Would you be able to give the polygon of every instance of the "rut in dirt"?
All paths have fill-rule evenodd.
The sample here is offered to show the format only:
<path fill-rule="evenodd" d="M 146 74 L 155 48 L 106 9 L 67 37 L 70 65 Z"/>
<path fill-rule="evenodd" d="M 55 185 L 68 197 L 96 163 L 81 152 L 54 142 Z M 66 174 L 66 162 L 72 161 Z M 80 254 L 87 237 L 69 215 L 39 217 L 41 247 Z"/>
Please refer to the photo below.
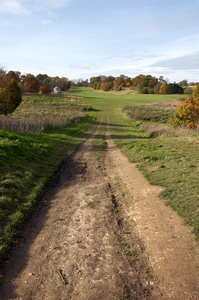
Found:
<path fill-rule="evenodd" d="M 98 161 L 95 154 L 92 150 L 92 142 L 96 135 L 97 130 L 79 149 L 75 155 L 68 161 L 63 166 L 59 182 L 46 192 L 40 204 L 34 212 L 28 224 L 16 246 L 11 252 L 3 272 L 4 278 L 1 285 L 0 299 L 83 299 L 87 300 L 102 299 L 112 300 L 117 299 L 154 299 L 161 296 L 157 286 L 155 278 L 145 255 L 144 246 L 136 234 L 133 224 L 129 223 L 122 208 L 122 200 L 116 193 L 114 184 L 108 175 L 105 161 Z"/>

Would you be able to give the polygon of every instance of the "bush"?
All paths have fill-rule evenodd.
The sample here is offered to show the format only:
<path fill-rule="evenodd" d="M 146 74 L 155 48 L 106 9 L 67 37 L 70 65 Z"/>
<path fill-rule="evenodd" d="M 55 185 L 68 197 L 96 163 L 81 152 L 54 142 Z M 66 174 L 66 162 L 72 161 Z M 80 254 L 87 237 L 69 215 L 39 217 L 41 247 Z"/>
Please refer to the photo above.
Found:
<path fill-rule="evenodd" d="M 187 127 L 191 129 L 195 129 L 197 126 L 198 121 L 199 123 L 199 99 L 191 97 L 188 97 L 183 104 L 179 105 L 177 110 L 174 115 L 174 118 L 170 120 L 170 122 L 171 126 L 175 128 L 180 127 Z"/>

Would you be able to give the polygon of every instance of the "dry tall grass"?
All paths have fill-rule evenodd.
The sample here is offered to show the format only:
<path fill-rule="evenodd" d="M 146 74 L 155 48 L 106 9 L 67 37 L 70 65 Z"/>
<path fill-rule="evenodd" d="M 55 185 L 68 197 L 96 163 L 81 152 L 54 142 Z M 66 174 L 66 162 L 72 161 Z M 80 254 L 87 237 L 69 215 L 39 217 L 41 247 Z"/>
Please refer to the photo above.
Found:
<path fill-rule="evenodd" d="M 195 129 L 182 128 L 174 129 L 170 126 L 165 124 L 161 124 L 155 123 L 157 124 L 151 123 L 143 123 L 145 124 L 139 123 L 140 126 L 144 131 L 149 133 L 151 137 L 162 136 L 195 136 L 199 135 L 199 126 Z"/>
<path fill-rule="evenodd" d="M 19 116 L 8 116 L 0 115 L 0 129 L 8 130 L 13 132 L 24 133 L 40 133 L 45 131 L 49 129 L 50 128 L 54 128 L 66 126 L 67 124 L 76 122 L 85 117 L 87 115 L 83 112 L 68 112 L 63 115 L 49 115 L 43 116 L 39 115 L 35 116 L 27 116 L 23 117 Z"/>

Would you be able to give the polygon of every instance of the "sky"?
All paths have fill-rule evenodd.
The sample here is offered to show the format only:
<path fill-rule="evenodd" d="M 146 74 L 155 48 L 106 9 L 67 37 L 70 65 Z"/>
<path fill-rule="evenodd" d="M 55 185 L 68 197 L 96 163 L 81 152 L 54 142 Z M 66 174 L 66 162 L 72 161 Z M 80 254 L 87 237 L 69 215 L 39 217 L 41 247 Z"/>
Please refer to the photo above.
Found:
<path fill-rule="evenodd" d="M 163 76 L 171 82 L 178 82 L 185 79 L 195 82 L 199 82 L 199 0 L 169 0 L 165 1 L 157 0 L 47 0 L 0 0 L 0 66 L 7 70 L 19 71 L 23 74 L 31 73 L 35 76 L 40 73 L 52 76 L 67 77 L 71 80 L 81 78 L 85 80 L 93 76 L 103 75 L 116 77 L 123 74 L 132 78 L 140 74 L 156 76 Z"/>

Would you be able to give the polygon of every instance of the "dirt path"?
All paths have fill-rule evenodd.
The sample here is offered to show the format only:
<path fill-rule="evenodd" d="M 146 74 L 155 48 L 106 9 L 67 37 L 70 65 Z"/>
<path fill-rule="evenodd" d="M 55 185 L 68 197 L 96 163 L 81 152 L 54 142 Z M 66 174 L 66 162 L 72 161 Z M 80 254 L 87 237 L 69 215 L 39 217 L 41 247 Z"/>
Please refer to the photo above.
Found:
<path fill-rule="evenodd" d="M 111 139 L 107 130 L 107 141 L 108 149 L 105 162 L 99 162 L 92 151 L 92 140 L 95 134 L 82 145 L 72 159 L 64 165 L 59 182 L 46 193 L 33 215 L 27 227 L 16 246 L 11 252 L 10 257 L 3 272 L 4 278 L 1 285 L 0 299 L 21 299 L 25 300 L 34 299 L 76 299 L 81 300 L 112 299 L 199 299 L 199 259 L 199 249 L 188 227 L 183 226 L 183 221 L 157 196 L 162 188 L 150 186 L 134 165 L 129 163 L 125 156 L 121 154 Z"/>

